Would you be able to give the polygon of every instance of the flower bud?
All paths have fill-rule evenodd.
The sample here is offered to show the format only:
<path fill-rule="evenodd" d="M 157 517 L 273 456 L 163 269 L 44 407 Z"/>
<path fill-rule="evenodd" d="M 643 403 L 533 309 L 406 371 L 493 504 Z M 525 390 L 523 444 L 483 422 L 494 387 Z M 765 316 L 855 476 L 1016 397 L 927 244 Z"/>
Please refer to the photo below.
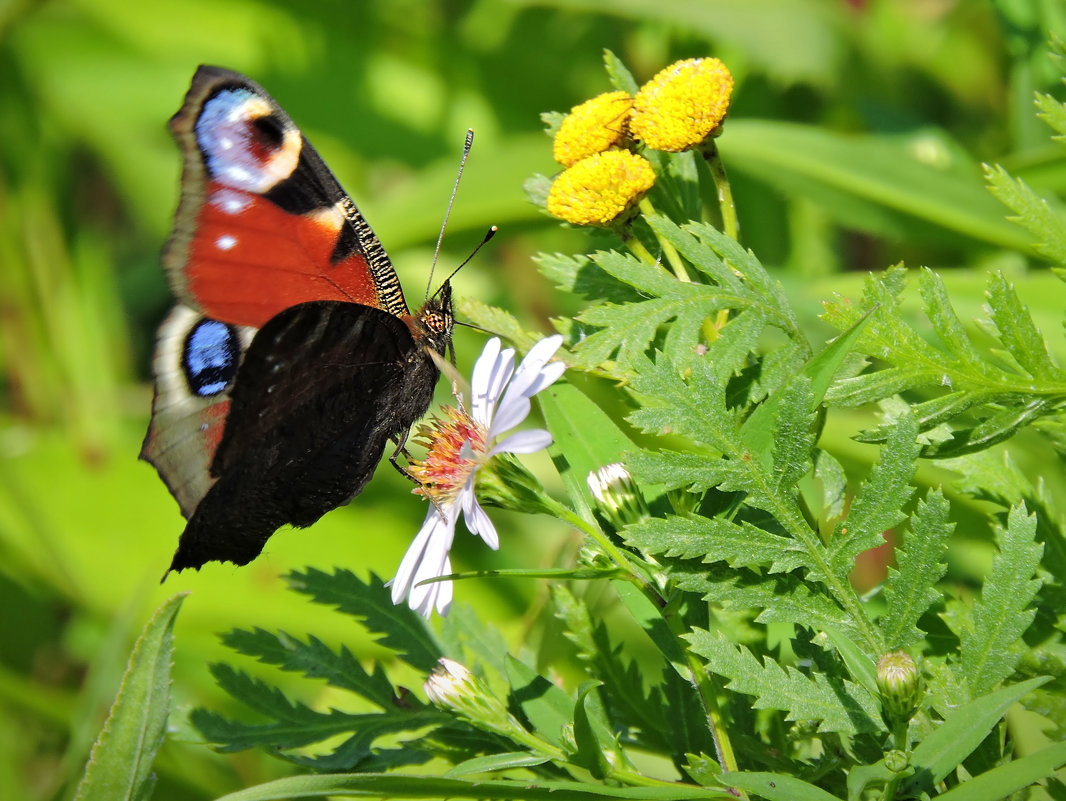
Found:
<path fill-rule="evenodd" d="M 882 656 L 877 665 L 876 679 L 886 717 L 890 719 L 901 720 L 909 719 L 917 708 L 921 690 L 917 667 L 912 657 L 904 651 L 893 651 Z"/>
<path fill-rule="evenodd" d="M 612 463 L 589 473 L 586 481 L 601 513 L 617 530 L 629 524 L 640 522 L 648 518 L 650 513 L 643 496 L 625 466 L 620 463 Z"/>

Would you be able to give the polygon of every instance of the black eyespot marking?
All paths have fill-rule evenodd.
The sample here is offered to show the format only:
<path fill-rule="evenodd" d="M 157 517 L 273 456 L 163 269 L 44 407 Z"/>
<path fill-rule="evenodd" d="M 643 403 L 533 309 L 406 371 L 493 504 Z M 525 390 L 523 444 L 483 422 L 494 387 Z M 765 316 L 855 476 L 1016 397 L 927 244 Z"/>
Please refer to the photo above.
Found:
<path fill-rule="evenodd" d="M 270 114 L 253 119 L 251 123 L 254 137 L 259 145 L 268 150 L 276 150 L 281 147 L 284 141 L 285 129 L 281 119 L 275 114 Z"/>
<path fill-rule="evenodd" d="M 188 386 L 192 393 L 202 397 L 209 397 L 223 392 L 234 380 L 240 361 L 239 335 L 233 326 L 206 318 L 199 321 L 188 333 L 184 342 L 181 362 Z"/>

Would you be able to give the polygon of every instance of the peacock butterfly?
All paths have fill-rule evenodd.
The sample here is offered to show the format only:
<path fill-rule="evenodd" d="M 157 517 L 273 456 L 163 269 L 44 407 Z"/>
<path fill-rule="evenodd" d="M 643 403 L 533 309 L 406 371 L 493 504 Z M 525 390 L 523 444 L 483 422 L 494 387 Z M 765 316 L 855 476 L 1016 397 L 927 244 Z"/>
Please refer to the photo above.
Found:
<path fill-rule="evenodd" d="M 433 358 L 450 350 L 454 320 L 449 282 L 414 315 L 410 313 L 393 266 L 368 223 L 291 119 L 266 91 L 242 74 L 203 65 L 196 72 L 181 108 L 168 124 L 183 153 L 182 189 L 174 229 L 162 255 L 165 272 L 178 303 L 159 329 L 153 365 L 155 388 L 152 416 L 140 455 L 157 469 L 187 521 L 169 570 L 198 569 L 210 560 L 246 564 L 259 555 L 270 536 L 282 525 L 306 526 L 363 491 L 391 439 L 400 452 L 410 428 L 427 410 L 440 372 Z"/>

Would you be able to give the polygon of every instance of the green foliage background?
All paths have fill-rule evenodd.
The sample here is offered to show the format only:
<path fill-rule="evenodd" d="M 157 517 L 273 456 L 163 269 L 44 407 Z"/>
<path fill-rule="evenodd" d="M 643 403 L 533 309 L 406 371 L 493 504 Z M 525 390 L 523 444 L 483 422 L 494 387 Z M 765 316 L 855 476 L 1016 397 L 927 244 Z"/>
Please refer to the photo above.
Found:
<path fill-rule="evenodd" d="M 1058 330 L 1066 293 L 984 185 L 979 164 L 997 162 L 1046 197 L 1066 190 L 1066 162 L 1033 112 L 1033 91 L 1062 92 L 1045 47 L 1051 31 L 1066 31 L 1066 10 L 1037 0 L 870 0 L 596 0 L 441 2 L 289 2 L 182 0 L 1 0 L 0 5 L 0 728 L 0 798 L 63 799 L 76 784 L 135 637 L 149 611 L 179 589 L 193 590 L 176 625 L 176 708 L 225 705 L 205 665 L 223 654 L 215 633 L 237 627 L 302 630 L 368 658 L 380 652 L 340 622 L 284 591 L 280 575 L 307 565 L 390 575 L 425 512 L 403 479 L 386 468 L 352 507 L 331 513 L 309 533 L 281 533 L 247 569 L 216 565 L 158 584 L 182 525 L 176 507 L 150 467 L 135 460 L 151 403 L 147 374 L 155 327 L 170 303 L 158 259 L 177 198 L 179 158 L 165 128 L 199 62 L 216 63 L 249 73 L 282 103 L 337 173 L 389 249 L 412 302 L 420 295 L 466 127 L 478 136 L 451 223 L 441 266 L 455 265 L 492 223 L 503 229 L 493 244 L 456 282 L 456 294 L 511 309 L 528 328 L 548 329 L 548 319 L 569 311 L 530 260 L 535 251 L 581 252 L 594 246 L 586 232 L 562 230 L 526 200 L 521 183 L 530 173 L 555 171 L 538 116 L 606 90 L 601 53 L 609 47 L 643 80 L 675 58 L 714 54 L 738 77 L 735 103 L 720 148 L 735 185 L 743 242 L 777 273 L 814 332 L 822 298 L 860 295 L 862 273 L 898 262 L 938 269 L 962 318 L 979 317 L 987 269 L 1005 269 L 1045 333 Z M 158 762 L 157 798 L 204 799 L 284 773 L 289 767 L 254 753 L 217 757 L 170 737 Z M 456 560 L 466 568 L 549 566 L 575 542 L 570 532 L 535 519 L 509 518 L 501 525 L 506 544 L 497 556 L 461 541 Z M 493 581 L 459 584 L 460 600 L 477 605 L 513 645 L 551 631 L 536 625 L 544 587 Z M 992 552 L 986 524 L 963 521 L 949 567 L 959 581 L 984 573 Z M 852 464 L 868 462 L 875 450 L 849 438 L 872 419 L 862 410 L 837 415 L 822 445 Z M 1062 492 L 1061 461 L 1022 436 L 1008 445 L 1027 474 Z M 468 369 L 482 338 L 466 332 L 458 341 L 460 368 Z M 610 383 L 582 387 L 609 406 Z M 1051 336 L 1053 354 L 1066 357 L 1061 339 Z M 942 480 L 926 467 L 919 481 Z"/>

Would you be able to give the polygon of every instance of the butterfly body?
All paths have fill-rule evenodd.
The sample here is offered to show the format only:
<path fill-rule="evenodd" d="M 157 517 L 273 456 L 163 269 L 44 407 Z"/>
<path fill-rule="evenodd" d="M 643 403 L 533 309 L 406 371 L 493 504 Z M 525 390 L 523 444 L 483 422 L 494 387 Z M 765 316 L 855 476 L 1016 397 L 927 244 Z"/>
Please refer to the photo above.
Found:
<path fill-rule="evenodd" d="M 433 356 L 450 350 L 453 318 L 448 284 L 416 314 L 410 314 L 391 262 L 364 218 L 287 115 L 261 87 L 238 73 L 201 66 L 171 127 L 184 155 L 182 190 L 175 229 L 163 255 L 168 278 L 179 304 L 161 327 L 154 365 L 156 389 L 152 421 L 140 455 L 156 466 L 188 521 L 170 569 L 197 568 L 213 560 L 245 564 L 257 556 L 270 536 L 282 525 L 306 526 L 363 491 L 390 440 L 401 446 L 410 426 L 427 411 L 439 373 Z"/>

